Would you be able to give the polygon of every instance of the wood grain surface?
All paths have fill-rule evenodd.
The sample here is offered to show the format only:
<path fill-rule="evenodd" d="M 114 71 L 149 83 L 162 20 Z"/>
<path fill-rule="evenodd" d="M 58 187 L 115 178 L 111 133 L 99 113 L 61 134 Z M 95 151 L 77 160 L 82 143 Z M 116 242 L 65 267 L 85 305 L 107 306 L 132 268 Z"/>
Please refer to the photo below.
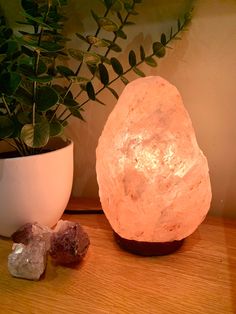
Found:
<path fill-rule="evenodd" d="M 114 241 L 112 231 L 104 215 L 98 214 L 66 214 L 63 218 L 81 223 L 89 234 L 91 241 L 91 245 L 84 261 L 75 268 L 55 266 L 49 257 L 46 273 L 41 280 L 36 282 L 12 278 L 7 269 L 7 257 L 11 250 L 12 242 L 6 239 L 0 238 L 0 314 L 11 313 L 38 314 L 83 313 L 87 314 L 100 313 L 149 314 L 170 313 L 181 314 L 185 313 L 218 314 L 236 313 L 236 221 L 224 220 L 218 218 L 208 217 L 195 233 L 185 240 L 184 244 L 179 251 L 169 256 L 157 257 L 141 257 L 133 255 L 120 249 Z"/>

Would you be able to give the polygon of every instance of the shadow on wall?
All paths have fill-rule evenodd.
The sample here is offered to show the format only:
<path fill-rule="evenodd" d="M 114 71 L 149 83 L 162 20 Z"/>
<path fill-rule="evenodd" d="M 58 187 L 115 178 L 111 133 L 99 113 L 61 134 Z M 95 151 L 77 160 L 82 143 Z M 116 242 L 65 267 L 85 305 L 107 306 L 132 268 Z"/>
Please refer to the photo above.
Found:
<path fill-rule="evenodd" d="M 98 189 L 95 170 L 95 161 L 96 163 L 95 152 L 97 142 L 107 118 L 116 103 L 116 99 L 108 92 L 103 92 L 100 97 L 107 105 L 103 107 L 96 103 L 90 102 L 86 105 L 85 116 L 87 123 L 85 124 L 72 118 L 73 120 L 66 133 L 73 138 L 76 144 L 75 151 L 75 171 L 73 191 L 73 195 L 78 195 L 94 197 L 98 196 Z M 125 41 L 121 39 L 117 42 L 122 46 L 123 50 L 119 55 L 113 52 L 109 56 L 118 56 L 125 70 L 128 65 L 128 53 L 132 48 L 138 55 L 140 43 L 144 46 L 147 53 L 151 51 L 151 43 L 160 39 L 160 35 L 163 31 L 168 34 L 172 25 L 177 26 L 177 18 L 191 6 L 191 1 L 171 1 L 167 8 L 166 1 L 159 1 L 157 6 L 156 1 L 148 0 L 137 6 L 137 11 L 141 14 L 132 18 L 137 24 L 131 27 L 125 29 L 129 39 Z M 83 4 L 87 1 L 81 1 L 80 4 L 83 8 L 83 12 L 79 8 L 78 1 L 72 1 L 70 6 L 67 12 L 76 12 L 78 9 L 78 17 L 83 26 L 80 30 L 74 29 L 73 18 L 68 21 L 68 28 L 72 34 L 77 31 L 84 32 L 86 28 L 90 31 L 84 34 L 94 33 L 96 25 L 91 17 L 89 11 L 91 8 L 96 11 L 97 9 L 97 1 L 92 1 L 84 7 Z M 151 68 L 141 64 L 140 69 L 144 71 L 147 75 L 158 75 L 158 68 Z M 112 87 L 116 89 L 120 94 L 125 86 L 120 81 L 115 83 Z M 74 38 L 70 45 L 75 47 L 80 44 L 78 38 Z M 133 73 L 129 73 L 127 77 L 130 81 L 138 77 Z M 171 68 L 174 72 L 177 63 Z M 100 10 L 101 6 L 98 6 L 98 10 Z M 182 49 L 180 53 L 185 53 Z M 188 43 L 185 40 L 185 45 Z"/>

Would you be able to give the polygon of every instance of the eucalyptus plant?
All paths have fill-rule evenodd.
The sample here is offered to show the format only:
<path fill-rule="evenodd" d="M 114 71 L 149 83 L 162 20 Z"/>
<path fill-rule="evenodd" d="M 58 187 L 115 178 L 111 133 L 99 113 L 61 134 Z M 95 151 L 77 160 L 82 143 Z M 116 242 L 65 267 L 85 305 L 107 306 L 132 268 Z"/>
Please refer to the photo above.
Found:
<path fill-rule="evenodd" d="M 84 48 L 78 49 L 72 48 L 68 49 L 66 44 L 69 39 L 63 35 L 63 29 L 66 19 L 63 8 L 67 5 L 67 0 L 22 0 L 21 4 L 23 11 L 24 21 L 18 21 L 19 27 L 18 34 L 14 34 L 11 28 L 7 27 L 5 19 L 1 16 L 0 23 L 0 140 L 6 141 L 18 151 L 20 155 L 28 155 L 40 153 L 47 144 L 50 138 L 62 135 L 70 117 L 73 116 L 84 121 L 83 115 L 84 107 L 90 100 L 104 104 L 99 94 L 106 88 L 118 99 L 118 92 L 111 86 L 115 81 L 120 80 L 125 84 L 129 82 L 126 76 L 128 72 L 133 71 L 139 76 L 146 76 L 139 67 L 143 62 L 152 67 L 157 67 L 156 58 L 164 58 L 166 49 L 171 39 L 178 39 L 179 32 L 183 30 L 189 20 L 189 13 L 177 22 L 176 32 L 171 30 L 168 35 L 163 33 L 159 41 L 153 42 L 151 53 L 147 54 L 143 46 L 139 46 L 139 51 L 130 50 L 128 54 L 128 67 L 124 68 L 119 59 L 119 54 L 122 50 L 118 42 L 127 39 L 126 28 L 134 24 L 133 20 L 137 12 L 138 6 L 141 0 L 103 0 L 104 14 L 101 16 L 91 9 L 91 17 L 96 24 L 96 30 L 94 34 L 87 34 L 75 33 Z M 77 69 L 75 70 L 65 65 L 65 61 L 69 58 L 75 59 L 78 63 Z M 87 75 L 82 77 L 81 73 L 84 67 L 87 69 Z M 77 84 L 77 94 L 72 93 L 72 87 Z M 98 79 L 101 85 L 96 84 L 97 88 L 93 82 Z"/>

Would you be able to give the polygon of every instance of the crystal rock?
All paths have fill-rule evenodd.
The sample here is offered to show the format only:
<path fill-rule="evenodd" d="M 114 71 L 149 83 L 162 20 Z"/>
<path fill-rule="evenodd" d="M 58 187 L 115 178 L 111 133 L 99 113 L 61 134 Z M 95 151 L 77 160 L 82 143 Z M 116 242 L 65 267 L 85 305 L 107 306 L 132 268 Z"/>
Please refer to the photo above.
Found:
<path fill-rule="evenodd" d="M 46 247 L 48 251 L 50 247 L 50 240 L 52 232 L 52 231 L 53 230 L 48 227 L 35 222 L 36 223 L 27 223 L 21 227 L 15 232 L 11 235 L 12 240 L 16 243 L 22 243 L 26 245 L 37 236 L 38 237 L 42 239 L 46 242 Z"/>
<path fill-rule="evenodd" d="M 22 278 L 33 280 L 39 280 L 41 276 L 44 272 L 46 266 L 47 256 L 47 249 L 45 241 L 41 238 L 36 236 L 26 245 L 22 243 L 14 243 L 12 249 L 12 253 L 8 257 L 8 269 L 12 276 Z"/>
<path fill-rule="evenodd" d="M 96 167 L 100 198 L 103 209 L 114 231 L 123 238 L 131 240 L 153 242 L 168 242 L 183 239 L 193 233 L 205 217 L 209 209 L 211 198 L 211 190 L 207 160 L 198 146 L 190 118 L 183 104 L 180 94 L 176 88 L 161 77 L 147 77 L 137 79 L 126 86 L 115 107 L 109 116 L 100 138 L 96 152 Z"/>
<path fill-rule="evenodd" d="M 89 238 L 87 234 L 79 223 L 72 222 L 63 220 L 60 220 L 57 225 L 52 235 L 51 240 L 51 245 L 49 253 L 56 263 L 61 264 L 68 264 L 77 263 L 81 261 L 86 254 L 90 243 Z"/>

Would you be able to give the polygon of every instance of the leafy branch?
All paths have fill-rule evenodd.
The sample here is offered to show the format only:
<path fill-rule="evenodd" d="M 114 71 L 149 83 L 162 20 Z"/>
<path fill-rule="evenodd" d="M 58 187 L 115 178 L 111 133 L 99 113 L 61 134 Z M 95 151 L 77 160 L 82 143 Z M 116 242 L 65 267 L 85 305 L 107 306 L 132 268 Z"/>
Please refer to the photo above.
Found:
<path fill-rule="evenodd" d="M 165 56 L 166 49 L 171 41 L 178 38 L 179 33 L 184 29 L 189 20 L 189 16 L 185 16 L 182 22 L 178 20 L 176 31 L 171 30 L 169 35 L 161 34 L 160 41 L 152 43 L 152 53 L 146 54 L 144 47 L 140 44 L 139 55 L 133 49 L 127 54 L 129 65 L 125 70 L 117 56 L 109 57 L 110 53 L 119 54 L 122 50 L 117 40 L 127 40 L 125 28 L 135 23 L 131 19 L 138 14 L 136 10 L 142 0 L 103 0 L 104 14 L 100 16 L 92 10 L 91 15 L 97 26 L 93 35 L 76 33 L 79 40 L 87 43 L 87 49 L 66 49 L 66 44 L 69 39 L 63 35 L 63 29 L 66 18 L 63 13 L 63 9 L 67 4 L 67 0 L 21 0 L 25 20 L 17 23 L 28 26 L 29 31 L 18 30 L 20 35 L 14 35 L 11 29 L 7 27 L 4 18 L 0 18 L 0 140 L 4 140 L 22 155 L 36 154 L 41 152 L 51 137 L 60 136 L 63 132 L 68 123 L 68 119 L 72 116 L 84 121 L 83 114 L 84 106 L 91 100 L 104 104 L 98 97 L 103 90 L 107 89 L 118 99 L 118 94 L 111 84 L 120 79 L 125 85 L 129 82 L 126 76 L 130 71 L 134 71 L 138 76 L 146 76 L 139 68 L 143 62 L 152 67 L 158 66 L 155 58 L 161 58 Z M 64 65 L 63 59 L 70 57 L 79 62 L 76 71 Z M 72 93 L 72 88 L 75 84 L 80 88 L 76 95 Z M 88 71 L 85 77 L 80 74 L 85 67 Z M 98 79 L 101 83 L 95 90 L 94 83 Z M 112 40 L 107 34 L 113 34 Z M 88 97 L 81 98 L 83 93 Z"/>
<path fill-rule="evenodd" d="M 135 52 L 132 50 L 130 51 L 128 56 L 129 62 L 130 67 L 124 71 L 122 66 L 118 59 L 114 57 L 111 58 L 108 63 L 112 65 L 113 70 L 117 76 L 113 79 L 109 81 L 109 73 L 106 67 L 103 63 L 103 61 L 97 66 L 98 74 L 97 76 L 100 80 L 103 86 L 95 92 L 95 90 L 91 82 L 96 76 L 94 75 L 86 85 L 86 89 L 83 85 L 81 88 L 81 91 L 87 91 L 88 98 L 84 101 L 76 108 L 80 109 L 91 100 L 96 101 L 102 104 L 105 104 L 96 97 L 106 88 L 112 93 L 114 97 L 118 99 L 118 95 L 115 90 L 110 87 L 113 83 L 119 79 L 126 85 L 130 81 L 124 76 L 133 70 L 138 76 L 144 77 L 146 75 L 138 68 L 143 62 L 152 67 L 158 66 L 154 58 L 155 57 L 160 58 L 164 57 L 166 52 L 164 48 L 171 48 L 167 45 L 173 40 L 181 39 L 178 36 L 186 27 L 191 19 L 191 14 L 187 13 L 184 17 L 182 22 L 178 18 L 177 25 L 177 29 L 174 33 L 172 26 L 169 33 L 168 40 L 165 33 L 161 33 L 161 37 L 159 42 L 154 42 L 152 48 L 153 52 L 146 57 L 145 51 L 142 45 L 140 47 L 140 61 L 137 62 L 137 58 Z M 136 15 L 136 11 L 134 11 L 135 5 L 137 2 L 133 1 L 132 6 L 128 7 L 127 6 L 128 12 L 123 20 L 119 11 L 118 16 L 121 22 L 118 31 L 114 32 L 114 38 L 112 43 L 115 43 L 119 36 L 117 34 L 127 23 L 128 19 L 132 13 Z M 74 114 L 70 113 L 62 119 L 65 121 Z M 107 57 L 107 56 L 111 49 L 110 45 L 103 57 Z M 69 110 L 65 109 L 61 115 L 61 117 Z M 75 96 L 75 100 L 79 95 L 80 97 L 81 92 Z M 127 38 L 124 32 L 123 39 Z M 83 65 L 81 61 L 80 66 Z M 79 37 L 82 39 L 81 34 Z M 90 48 L 93 46 L 90 44 Z M 108 11 L 106 11 L 107 16 Z M 96 73 L 95 68 L 94 73 Z M 97 20 L 97 17 L 94 18 Z"/>

